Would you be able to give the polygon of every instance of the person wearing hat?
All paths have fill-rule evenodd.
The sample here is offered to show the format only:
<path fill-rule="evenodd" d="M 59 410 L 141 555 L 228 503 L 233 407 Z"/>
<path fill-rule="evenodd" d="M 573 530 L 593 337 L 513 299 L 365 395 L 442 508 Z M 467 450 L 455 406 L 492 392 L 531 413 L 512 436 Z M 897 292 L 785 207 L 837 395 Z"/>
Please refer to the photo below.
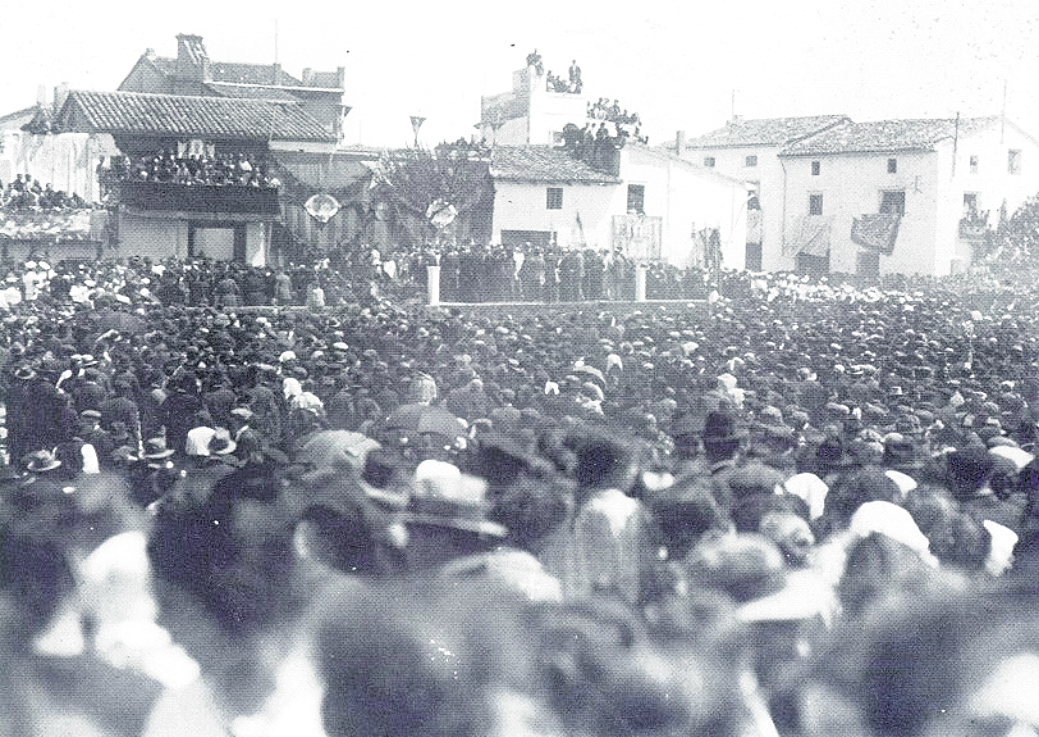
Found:
<path fill-rule="evenodd" d="M 639 475 L 634 446 L 624 438 L 597 430 L 587 429 L 574 431 L 566 441 L 575 456 L 574 478 L 577 482 L 572 540 L 576 565 L 563 582 L 566 595 L 588 595 L 596 592 L 618 597 L 632 605 L 639 601 L 651 567 L 650 542 L 652 538 L 649 514 L 643 503 L 630 495 Z"/>
<path fill-rule="evenodd" d="M 84 443 L 91 445 L 94 449 L 98 459 L 108 458 L 116 446 L 111 434 L 100 426 L 101 414 L 98 410 L 89 409 L 80 412 L 80 423 L 78 435 Z"/>
<path fill-rule="evenodd" d="M 147 508 L 164 498 L 172 489 L 181 476 L 171 459 L 175 452 L 162 437 L 154 437 L 144 442 L 141 455 L 130 467 L 129 472 L 130 495 L 132 500 L 142 508 Z"/>
<path fill-rule="evenodd" d="M 946 457 L 948 486 L 954 497 L 959 501 L 961 510 L 979 523 L 989 520 L 1016 532 L 1020 527 L 1023 509 L 1014 503 L 998 498 L 992 487 L 993 478 L 997 471 L 999 458 L 983 447 L 970 447 L 950 453 Z"/>
<path fill-rule="evenodd" d="M 719 506 L 727 513 L 731 508 L 733 500 L 732 490 L 729 486 L 729 479 L 734 471 L 744 448 L 748 432 L 740 426 L 737 416 L 731 411 L 719 409 L 708 413 L 701 436 L 706 461 Z"/>
<path fill-rule="evenodd" d="M 232 438 L 236 444 L 235 455 L 243 462 L 247 461 L 251 455 L 262 453 L 266 445 L 265 439 L 251 426 L 255 415 L 249 407 L 239 406 L 230 411 L 231 425 L 230 429 Z"/>

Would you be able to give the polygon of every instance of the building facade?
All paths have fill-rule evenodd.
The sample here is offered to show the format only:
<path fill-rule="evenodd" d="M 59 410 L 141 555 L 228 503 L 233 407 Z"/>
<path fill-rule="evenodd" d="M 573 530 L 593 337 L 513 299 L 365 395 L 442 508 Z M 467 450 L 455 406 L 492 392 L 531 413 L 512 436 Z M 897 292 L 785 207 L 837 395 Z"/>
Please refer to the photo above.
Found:
<path fill-rule="evenodd" d="M 682 132 L 677 133 L 675 141 L 663 145 L 660 149 L 676 152 L 681 158 L 703 167 L 746 182 L 748 186 L 748 236 L 743 259 L 748 269 L 769 271 L 780 269 L 783 262 L 781 251 L 783 222 L 782 199 L 785 173 L 778 155 L 788 145 L 834 126 L 848 118 L 841 115 L 745 120 L 737 116 L 724 127 L 698 137 L 687 139 Z"/>
<path fill-rule="evenodd" d="M 716 265 L 742 270 L 746 232 L 746 187 L 740 181 L 695 165 L 667 153 L 631 143 L 618 150 L 616 173 L 601 171 L 571 156 L 565 148 L 542 146 L 496 146 L 492 152 L 491 174 L 494 190 L 492 240 L 508 245 L 557 245 L 565 249 L 619 250 L 638 260 L 661 261 L 681 267 Z"/>
<path fill-rule="evenodd" d="M 132 163 L 163 156 L 183 161 L 195 158 L 200 160 L 243 159 L 270 167 L 277 151 L 317 150 L 328 153 L 334 151 L 336 138 L 297 102 L 275 102 L 267 100 L 113 92 L 70 92 L 56 120 L 62 130 L 92 136 L 110 136 L 124 159 Z M 242 260 L 258 266 L 272 261 L 271 240 L 273 225 L 281 219 L 278 185 L 254 186 L 232 183 L 218 184 L 184 183 L 179 177 L 166 180 L 119 175 L 111 159 L 98 175 L 107 179 L 114 208 L 109 246 L 119 255 L 201 257 Z"/>
<path fill-rule="evenodd" d="M 962 271 L 974 260 L 974 248 L 986 225 L 996 226 L 1001 207 L 1011 214 L 1025 199 L 1039 191 L 1039 143 L 1016 125 L 999 117 L 980 118 L 846 122 L 786 147 L 779 155 L 786 177 L 780 205 L 785 213 L 779 268 L 850 273 L 871 277 L 892 273 L 941 276 Z"/>

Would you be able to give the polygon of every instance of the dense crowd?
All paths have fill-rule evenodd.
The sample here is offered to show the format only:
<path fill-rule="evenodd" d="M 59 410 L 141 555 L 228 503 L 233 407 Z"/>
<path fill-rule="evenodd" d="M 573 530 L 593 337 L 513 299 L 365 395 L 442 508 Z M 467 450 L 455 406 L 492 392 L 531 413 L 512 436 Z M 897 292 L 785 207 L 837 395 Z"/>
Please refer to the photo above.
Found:
<path fill-rule="evenodd" d="M 181 154 L 172 150 L 163 150 L 154 154 L 134 158 L 123 156 L 113 156 L 108 169 L 116 179 L 139 181 L 174 183 L 187 185 L 242 186 L 265 188 L 277 188 L 280 184 L 276 177 L 269 174 L 266 164 L 242 153 L 227 153 L 219 154 L 212 152 L 202 154 L 185 152 Z"/>
<path fill-rule="evenodd" d="M 31 175 L 17 174 L 14 180 L 0 187 L 0 208 L 5 209 L 26 210 L 24 209 L 51 210 L 76 209 L 88 207 L 88 203 L 75 193 L 69 194 L 61 190 L 55 190 L 51 183 L 41 184 L 39 180 L 34 180 Z"/>
<path fill-rule="evenodd" d="M 901 279 L 869 288 L 790 275 L 723 274 L 709 304 L 615 312 L 603 307 L 480 319 L 456 310 L 405 310 L 377 297 L 320 309 L 247 311 L 222 301 L 162 300 L 154 295 L 165 274 L 237 266 L 133 262 L 21 267 L 7 277 L 14 291 L 31 271 L 34 293 L 8 300 L 0 337 L 9 463 L 0 482 L 0 609 L 0 733 L 97 735 L 473 735 L 866 735 L 1033 734 L 1038 727 L 1039 631 L 1035 618 L 1039 518 L 1039 311 L 1030 283 L 977 274 L 950 280 Z"/>

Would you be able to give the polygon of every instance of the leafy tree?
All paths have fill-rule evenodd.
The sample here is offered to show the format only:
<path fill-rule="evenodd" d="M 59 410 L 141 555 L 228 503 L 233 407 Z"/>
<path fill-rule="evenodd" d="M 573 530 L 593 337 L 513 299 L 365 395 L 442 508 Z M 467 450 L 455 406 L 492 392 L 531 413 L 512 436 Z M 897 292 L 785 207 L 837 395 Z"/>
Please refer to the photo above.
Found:
<path fill-rule="evenodd" d="M 462 139 L 453 143 L 442 143 L 431 151 L 423 148 L 410 148 L 388 152 L 382 156 L 375 171 L 375 180 L 380 192 L 391 200 L 399 212 L 409 216 L 406 220 L 421 231 L 419 242 L 429 240 L 450 224 L 457 217 L 466 217 L 490 191 L 491 183 L 489 172 L 490 148 L 481 144 L 472 144 Z"/>

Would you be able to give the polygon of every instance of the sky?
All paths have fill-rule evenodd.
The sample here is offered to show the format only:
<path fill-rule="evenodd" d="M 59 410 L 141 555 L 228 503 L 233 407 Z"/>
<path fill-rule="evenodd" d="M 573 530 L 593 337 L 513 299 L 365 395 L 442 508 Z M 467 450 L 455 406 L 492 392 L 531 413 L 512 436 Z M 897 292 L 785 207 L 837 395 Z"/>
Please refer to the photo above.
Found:
<path fill-rule="evenodd" d="M 301 6 L 274 0 L 228 3 L 221 0 L 180 0 L 172 5 L 123 0 L 96 0 L 90 3 L 58 4 L 49 13 L 30 3 L 6 4 L 0 55 L 0 115 L 34 105 L 39 88 L 68 83 L 72 89 L 115 90 L 148 47 L 161 56 L 175 57 L 177 33 L 200 34 L 214 61 L 270 63 L 276 60 L 297 79 L 305 66 L 324 71 L 346 67 L 346 143 L 399 147 L 413 142 L 409 116 L 426 117 L 419 140 L 425 146 L 472 135 L 480 114 L 480 97 L 510 90 L 512 72 L 522 67 L 527 53 L 537 48 L 548 69 L 564 75 L 572 60 L 580 64 L 587 94 L 618 99 L 622 107 L 639 113 L 651 144 L 672 140 L 679 129 L 691 137 L 723 126 L 732 114 L 755 118 L 841 113 L 858 120 L 999 115 L 1005 106 L 1008 117 L 1039 138 L 1039 21 L 1035 0 L 750 0 L 706 3 L 695 0 L 623 0 L 598 4 L 537 0 L 499 4 L 461 0 L 348 3 L 311 0 Z"/>

